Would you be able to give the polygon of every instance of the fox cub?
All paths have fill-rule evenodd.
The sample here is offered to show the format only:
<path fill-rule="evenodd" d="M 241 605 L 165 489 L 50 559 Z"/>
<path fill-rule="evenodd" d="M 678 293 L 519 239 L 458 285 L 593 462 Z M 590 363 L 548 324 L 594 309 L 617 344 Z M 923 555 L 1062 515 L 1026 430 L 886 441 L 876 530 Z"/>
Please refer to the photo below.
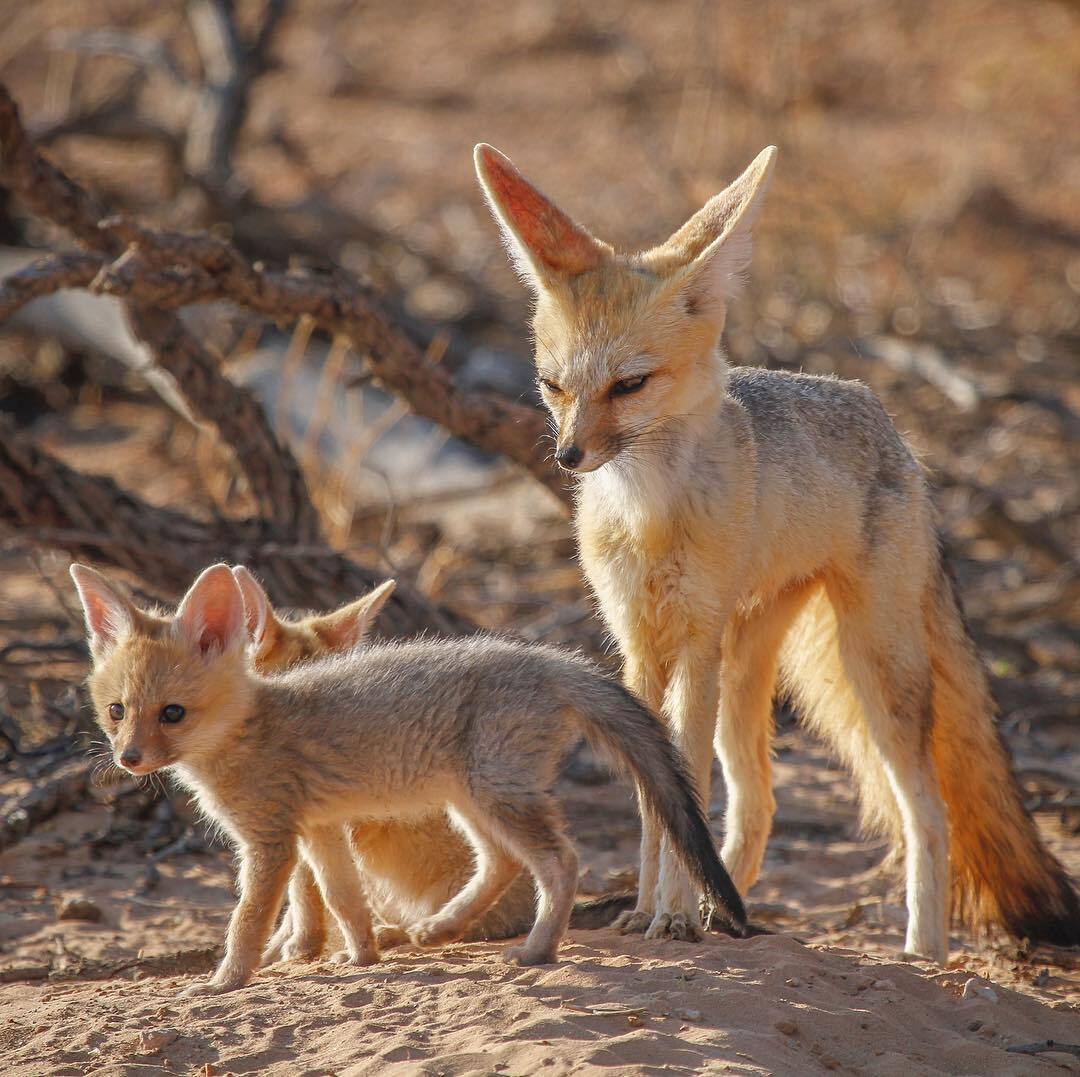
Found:
<path fill-rule="evenodd" d="M 243 597 L 229 566 L 213 565 L 194 582 L 172 618 L 147 617 L 114 583 L 88 567 L 73 564 L 71 571 L 84 609 L 92 658 L 89 686 L 98 722 L 107 735 L 117 764 L 138 776 L 166 769 L 193 793 L 200 806 L 236 843 L 240 857 L 240 899 L 229 924 L 225 956 L 210 981 L 188 987 L 187 995 L 222 993 L 245 984 L 257 966 L 298 858 L 307 862 L 347 944 L 341 960 L 368 965 L 379 958 L 370 912 L 346 830 L 363 818 L 416 817 L 447 809 L 475 848 L 475 873 L 458 895 L 408 929 L 412 942 L 430 947 L 455 940 L 498 899 L 523 864 L 536 881 L 536 921 L 524 943 L 506 950 L 507 959 L 524 965 L 554 961 L 575 898 L 577 858 L 551 790 L 561 756 L 580 734 L 634 779 L 645 814 L 655 815 L 672 848 L 735 934 L 746 935 L 746 911 L 713 846 L 709 829 L 678 754 L 653 714 L 627 691 L 578 656 L 490 637 L 375 645 L 264 677 L 252 669 Z"/>
<path fill-rule="evenodd" d="M 1065 944 L 1080 942 L 1080 904 L 1064 869 L 1045 848 L 1025 808 L 995 723 L 992 696 L 939 546 L 931 501 L 922 471 L 872 392 L 858 383 L 757 369 L 729 369 L 719 348 L 727 308 L 750 262 L 752 225 L 759 212 L 777 152 L 771 147 L 660 246 L 639 254 L 620 254 L 569 218 L 491 147 L 480 144 L 475 153 L 477 172 L 516 266 L 536 299 L 533 325 L 539 386 L 557 431 L 556 461 L 578 475 L 576 525 L 581 563 L 624 658 L 626 686 L 666 719 L 705 803 L 714 748 L 721 759 L 728 795 L 724 860 L 744 893 L 758 877 L 775 807 L 771 787 L 772 699 L 778 680 L 795 696 L 808 723 L 829 741 L 855 772 L 868 825 L 888 833 L 906 852 L 908 951 L 943 962 L 948 949 L 950 858 L 953 908 L 974 925 L 999 923 L 1016 936 Z M 699 932 L 697 889 L 648 816 L 644 819 L 638 909 L 623 920 L 624 929 L 686 938 Z"/>
<path fill-rule="evenodd" d="M 377 920 L 374 931 L 380 950 L 410 941 L 404 925 L 434 913 L 467 884 L 476 867 L 471 846 L 442 810 L 417 819 L 364 820 L 353 824 L 349 834 Z M 384 582 L 368 594 L 332 612 L 293 620 L 278 615 L 256 578 L 241 565 L 231 569 L 243 594 L 255 669 L 261 673 L 280 672 L 299 663 L 352 649 L 360 644 L 394 587 L 394 580 Z M 312 960 L 324 951 L 327 935 L 326 910 L 312 871 L 301 861 L 291 875 L 287 909 L 264 954 L 264 963 L 293 959 Z M 535 921 L 536 895 L 531 874 L 521 869 L 498 901 L 466 930 L 464 941 L 504 939 L 527 933 Z M 617 893 L 574 903 L 569 927 L 599 927 L 610 923 L 616 913 L 632 904 L 632 895 Z"/>

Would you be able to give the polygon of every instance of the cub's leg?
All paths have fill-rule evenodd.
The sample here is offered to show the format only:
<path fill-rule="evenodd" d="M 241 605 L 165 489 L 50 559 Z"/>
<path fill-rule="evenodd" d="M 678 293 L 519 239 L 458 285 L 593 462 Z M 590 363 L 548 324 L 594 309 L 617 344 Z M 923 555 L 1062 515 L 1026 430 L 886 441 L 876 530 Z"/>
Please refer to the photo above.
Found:
<path fill-rule="evenodd" d="M 288 903 L 280 925 L 268 944 L 263 956 L 263 964 L 269 964 L 283 960 L 311 961 L 317 959 L 325 948 L 327 937 L 326 908 L 313 873 L 305 862 L 299 862 L 294 870 L 289 882 Z"/>
<path fill-rule="evenodd" d="M 455 823 L 464 833 L 475 852 L 474 874 L 463 889 L 434 914 L 417 922 L 408 931 L 409 938 L 417 945 L 436 946 L 460 940 L 472 924 L 491 908 L 505 891 L 520 870 L 520 866 L 499 843 L 495 832 L 480 820 L 478 811 L 467 814 L 451 809 L 450 814 Z"/>
<path fill-rule="evenodd" d="M 181 993 L 181 997 L 224 993 L 247 983 L 258 964 L 274 921 L 279 911 L 286 884 L 296 860 L 296 843 L 293 836 L 274 842 L 246 842 L 240 848 L 241 866 L 239 876 L 240 898 L 231 918 L 227 935 L 225 957 L 210 980 L 192 985 Z"/>
<path fill-rule="evenodd" d="M 344 937 L 346 949 L 332 958 L 335 962 L 367 965 L 378 962 L 379 954 L 373 931 L 371 914 L 351 846 L 344 828 L 339 825 L 315 828 L 303 836 L 302 847 L 305 858 L 311 867 L 327 906 L 335 918 Z"/>
<path fill-rule="evenodd" d="M 473 806 L 461 805 L 460 810 L 474 826 L 479 815 L 496 840 L 529 869 L 536 882 L 537 894 L 536 920 L 524 943 L 508 948 L 503 954 L 508 961 L 522 965 L 550 963 L 556 960 L 558 947 L 565 933 L 575 896 L 578 878 L 578 859 L 573 847 L 565 835 L 560 812 L 553 798 L 548 793 L 528 792 L 509 798 L 482 798 Z"/>

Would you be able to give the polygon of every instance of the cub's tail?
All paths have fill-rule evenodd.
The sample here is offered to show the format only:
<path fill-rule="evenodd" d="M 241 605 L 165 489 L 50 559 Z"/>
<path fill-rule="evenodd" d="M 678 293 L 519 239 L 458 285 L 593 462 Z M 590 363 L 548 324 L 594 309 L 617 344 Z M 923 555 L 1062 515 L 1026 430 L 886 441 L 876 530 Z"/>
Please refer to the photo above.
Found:
<path fill-rule="evenodd" d="M 743 903 L 716 850 L 703 810 L 693 789 L 682 756 L 670 740 L 661 721 L 622 686 L 589 670 L 587 674 L 565 685 L 567 706 L 579 719 L 581 730 L 592 747 L 607 756 L 619 770 L 634 779 L 642 806 L 661 822 L 681 860 L 694 878 L 700 883 L 714 909 L 714 914 L 737 937 L 747 937 L 747 920 Z"/>

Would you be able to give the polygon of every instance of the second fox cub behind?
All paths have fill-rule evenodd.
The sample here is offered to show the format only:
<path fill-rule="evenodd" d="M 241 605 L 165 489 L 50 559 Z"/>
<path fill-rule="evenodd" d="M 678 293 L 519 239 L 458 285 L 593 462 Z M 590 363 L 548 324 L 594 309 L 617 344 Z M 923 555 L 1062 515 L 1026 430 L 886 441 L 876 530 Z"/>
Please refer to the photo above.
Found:
<path fill-rule="evenodd" d="M 350 837 L 364 874 L 364 882 L 378 919 L 374 934 L 381 949 L 409 942 L 405 926 L 437 911 L 467 884 L 475 869 L 475 857 L 468 843 L 443 810 L 416 819 L 366 819 L 351 826 Z M 232 570 L 243 594 L 256 671 L 270 674 L 356 647 L 364 639 L 395 584 L 387 580 L 368 594 L 333 611 L 290 620 L 278 616 L 261 585 L 247 569 L 239 565 Z M 268 964 L 283 959 L 315 959 L 324 951 L 327 938 L 326 909 L 312 871 L 300 862 L 290 878 L 288 908 L 263 957 Z M 527 933 L 536 919 L 536 895 L 531 875 L 522 869 L 494 905 L 468 928 L 463 941 L 504 939 Z M 632 896 L 617 894 L 575 903 L 570 916 L 569 927 L 599 927 L 609 923 L 616 913 L 632 904 Z"/>
<path fill-rule="evenodd" d="M 583 567 L 624 656 L 626 684 L 653 709 L 662 710 L 706 800 L 714 745 L 723 765 L 729 799 L 723 857 L 741 891 L 758 877 L 774 810 L 770 768 L 773 695 L 779 672 L 811 725 L 829 740 L 855 771 L 867 821 L 906 849 L 909 951 L 942 961 L 947 953 L 950 844 L 954 908 L 975 924 L 1000 924 L 1016 936 L 1065 944 L 1080 942 L 1080 905 L 1066 873 L 1042 843 L 1022 799 L 995 724 L 992 697 L 938 543 L 931 501 L 922 471 L 872 392 L 857 383 L 757 369 L 729 369 L 718 346 L 729 301 L 750 261 L 751 230 L 776 158 L 772 147 L 660 246 L 639 254 L 620 254 L 570 219 L 494 149 L 476 148 L 476 168 L 517 267 L 537 298 L 533 323 L 539 384 L 557 428 L 557 462 L 578 474 L 576 527 Z M 684 937 L 699 931 L 697 891 L 645 818 L 638 907 L 625 928 Z"/>
<path fill-rule="evenodd" d="M 240 854 L 240 898 L 230 922 L 224 959 L 210 981 L 189 988 L 188 994 L 220 993 L 245 984 L 259 961 L 298 855 L 308 863 L 347 943 L 344 959 L 363 965 L 379 959 L 372 920 L 346 830 L 358 818 L 423 816 L 440 807 L 450 810 L 476 850 L 476 870 L 466 886 L 433 915 L 410 926 L 411 941 L 426 946 L 454 941 L 497 899 L 524 863 L 537 884 L 537 919 L 525 942 L 507 951 L 507 958 L 525 965 L 554 961 L 574 900 L 578 861 L 551 790 L 562 755 L 580 734 L 634 779 L 644 812 L 654 815 L 678 855 L 736 934 L 746 935 L 745 910 L 715 850 L 709 829 L 678 754 L 651 711 L 580 656 L 489 637 L 379 645 L 295 667 L 282 675 L 260 676 L 252 669 L 243 597 L 228 565 L 210 567 L 192 585 L 173 618 L 145 615 L 116 585 L 92 569 L 74 564 L 72 572 L 86 616 L 92 661 L 89 685 L 97 719 L 119 764 L 136 775 L 166 769 L 192 790 L 202 810 L 235 840 Z"/>

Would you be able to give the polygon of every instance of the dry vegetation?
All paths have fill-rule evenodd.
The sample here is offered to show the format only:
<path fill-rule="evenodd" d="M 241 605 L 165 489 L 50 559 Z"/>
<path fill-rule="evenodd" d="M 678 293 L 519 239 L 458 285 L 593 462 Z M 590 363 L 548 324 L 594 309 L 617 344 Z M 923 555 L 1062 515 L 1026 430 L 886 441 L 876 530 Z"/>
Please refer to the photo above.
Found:
<path fill-rule="evenodd" d="M 63 1038 L 83 996 L 62 997 L 63 983 L 110 977 L 130 998 L 130 975 L 170 977 L 206 964 L 228 901 L 228 862 L 177 803 L 130 785 L 94 785 L 82 757 L 84 648 L 65 569 L 72 553 L 121 569 L 144 595 L 171 600 L 200 566 L 221 557 L 252 563 L 282 604 L 332 606 L 391 573 L 404 582 L 384 628 L 394 634 L 485 626 L 583 647 L 616 666 L 575 564 L 562 484 L 547 464 L 527 366 L 526 307 L 472 179 L 470 146 L 491 141 L 597 233 L 626 248 L 660 239 L 771 141 L 782 148 L 746 295 L 733 309 L 727 342 L 732 361 L 860 377 L 878 391 L 935 476 L 946 537 L 976 635 L 990 666 L 1022 782 L 1049 842 L 1076 873 L 1080 867 L 1080 156 L 1080 13 L 1070 3 L 945 0 L 930 17 L 915 0 L 826 0 L 818 4 L 676 2 L 351 4 L 336 0 L 230 4 L 37 1 L 5 14 L 0 46 L 0 244 L 51 256 L 43 266 L 0 251 L 0 632 L 0 980 L 48 978 L 58 994 L 21 996 L 0 1045 L 22 1072 L 88 1072 L 112 1060 L 109 1035 Z M 763 881 L 750 896 L 762 917 L 814 944 L 843 946 L 883 961 L 901 939 L 898 896 L 878 846 L 858 840 L 849 785 L 784 710 L 779 711 L 779 814 Z M 1028 1040 L 1055 1035 L 1080 998 L 1075 956 L 958 937 L 950 984 L 980 971 L 1026 995 Z M 564 783 L 591 890 L 632 879 L 635 827 L 624 794 L 577 759 Z M 266 1039 L 255 1023 L 235 1039 L 204 1038 L 173 1066 L 344 1070 L 346 1060 Z M 135 369 L 121 329 L 90 339 L 72 309 L 27 305 L 64 284 L 113 298 L 152 353 L 155 370 Z M 596 1065 L 743 1063 L 734 1047 L 684 1058 L 673 1053 L 587 1058 Z M 903 1054 L 908 1071 L 985 1072 L 995 1056 L 937 1057 Z M 843 1029 L 804 1062 L 867 1071 L 866 1057 L 842 1054 Z M 75 894 L 92 898 L 103 922 L 57 921 L 56 907 Z M 422 956 L 393 966 L 426 999 Z M 956 1026 L 987 1049 L 1006 1047 L 1005 1021 L 991 1034 Z M 399 1061 L 436 1059 L 419 1028 Z M 540 1065 L 541 1055 L 500 1054 L 515 1072 Z M 273 1000 L 281 1012 L 287 991 L 321 1006 L 290 977 Z M 467 949 L 441 971 L 469 979 Z M 583 962 L 616 940 L 578 941 Z M 610 1035 L 608 1015 L 588 1025 L 594 1041 Z M 485 457 L 447 440 L 467 437 Z"/>

